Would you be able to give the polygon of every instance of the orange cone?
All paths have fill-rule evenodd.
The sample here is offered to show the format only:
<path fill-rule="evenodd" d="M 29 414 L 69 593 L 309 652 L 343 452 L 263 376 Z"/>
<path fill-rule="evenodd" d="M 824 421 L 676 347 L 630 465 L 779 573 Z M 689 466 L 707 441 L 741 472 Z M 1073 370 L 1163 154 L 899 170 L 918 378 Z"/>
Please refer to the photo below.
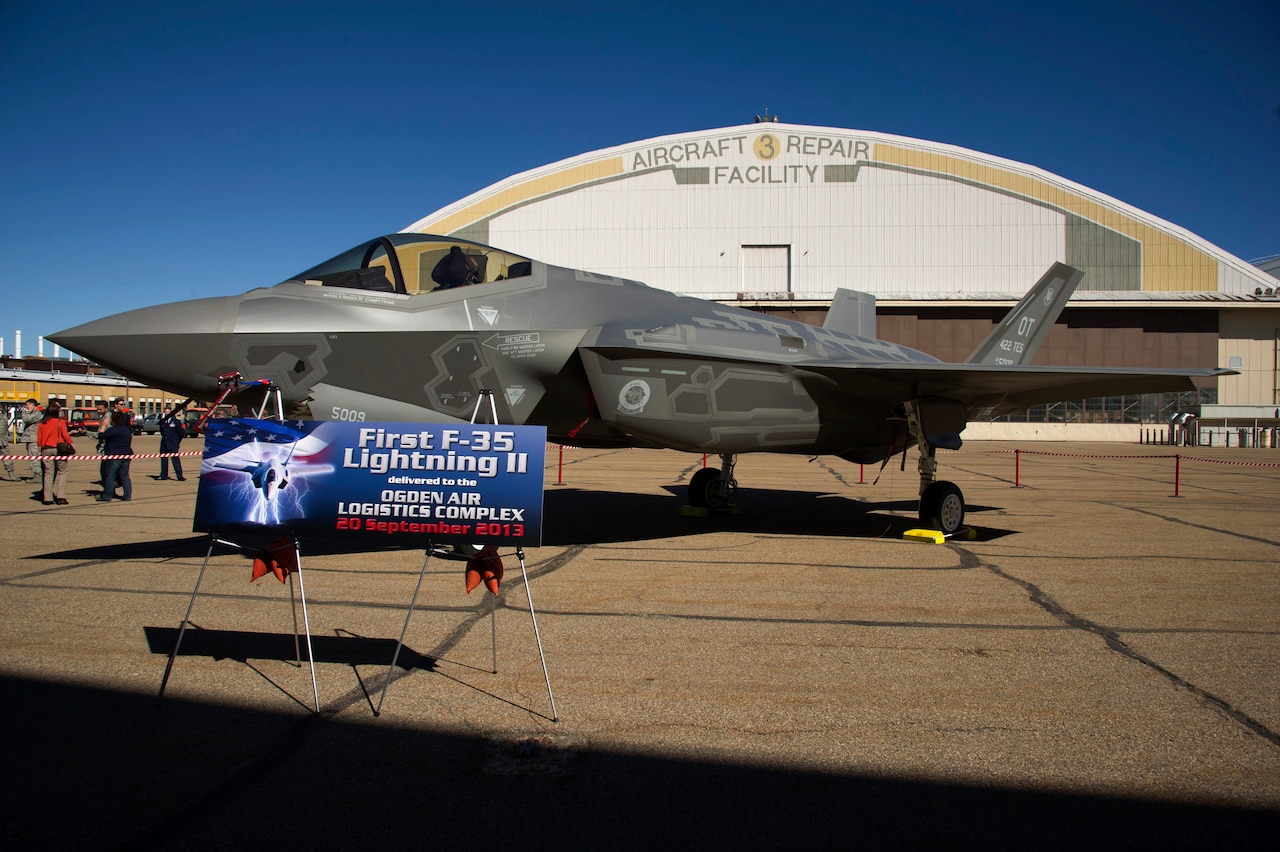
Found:
<path fill-rule="evenodd" d="M 499 592 L 499 585 L 504 573 L 502 561 L 496 549 L 492 546 L 484 546 L 479 554 L 468 561 L 465 575 L 466 591 L 469 595 L 482 581 L 490 592 L 496 596 Z"/>
<path fill-rule="evenodd" d="M 252 569 L 251 582 L 255 581 L 269 572 L 274 574 L 281 583 L 285 583 L 288 574 L 298 572 L 299 568 L 296 551 L 291 539 L 282 536 L 261 549 L 255 556 Z"/>

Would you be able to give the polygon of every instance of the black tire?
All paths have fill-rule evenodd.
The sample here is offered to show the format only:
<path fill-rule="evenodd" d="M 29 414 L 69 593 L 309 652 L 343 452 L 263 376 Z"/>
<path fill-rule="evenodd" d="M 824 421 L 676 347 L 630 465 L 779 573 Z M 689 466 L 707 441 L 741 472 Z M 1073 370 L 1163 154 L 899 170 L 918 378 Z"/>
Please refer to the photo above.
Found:
<path fill-rule="evenodd" d="M 702 468 L 695 472 L 691 478 L 688 488 L 688 501 L 690 506 L 702 508 L 706 508 L 712 506 L 712 500 L 718 498 L 720 473 L 719 469 L 713 468 Z"/>
<path fill-rule="evenodd" d="M 929 485 L 921 495 L 919 505 L 919 520 L 929 528 L 937 530 L 948 535 L 953 534 L 963 527 L 965 507 L 962 491 L 953 483 L 945 481 L 938 481 Z"/>
<path fill-rule="evenodd" d="M 732 479 L 722 485 L 722 470 L 713 468 L 703 468 L 695 473 L 689 483 L 689 502 L 691 506 L 706 508 L 713 510 L 725 509 L 730 506 L 737 490 L 737 481 Z"/>

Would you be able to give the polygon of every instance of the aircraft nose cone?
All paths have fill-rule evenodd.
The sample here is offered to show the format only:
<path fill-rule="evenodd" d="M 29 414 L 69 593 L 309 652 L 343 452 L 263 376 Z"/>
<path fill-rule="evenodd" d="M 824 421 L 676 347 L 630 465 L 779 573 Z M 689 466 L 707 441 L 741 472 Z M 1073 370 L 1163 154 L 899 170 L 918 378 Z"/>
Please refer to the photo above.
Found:
<path fill-rule="evenodd" d="M 227 365 L 229 345 L 236 317 L 239 297 L 221 297 L 174 303 L 116 314 L 50 335 L 48 339 L 69 350 L 138 382 L 200 398 L 217 391 L 217 376 L 233 369 Z"/>

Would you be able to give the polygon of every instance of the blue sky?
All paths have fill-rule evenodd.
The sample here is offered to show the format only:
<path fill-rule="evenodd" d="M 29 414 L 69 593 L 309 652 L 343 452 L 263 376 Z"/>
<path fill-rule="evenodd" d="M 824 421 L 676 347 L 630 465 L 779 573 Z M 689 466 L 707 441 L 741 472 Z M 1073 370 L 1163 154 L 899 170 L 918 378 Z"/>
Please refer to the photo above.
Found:
<path fill-rule="evenodd" d="M 1176 223 L 1246 260 L 1280 252 L 1280 5 L 1271 0 L 1035 3 L 861 2 L 403 2 L 67 2 L 0 2 L 0 249 L 0 337 L 11 354 L 15 328 L 23 331 L 23 354 L 35 354 L 36 337 L 124 309 L 180 299 L 236 293 L 277 282 L 372 236 L 401 229 L 428 213 L 514 173 L 589 151 L 660 135 L 746 123 L 767 108 L 787 122 L 885 132 L 953 144 L 1038 166 Z"/>

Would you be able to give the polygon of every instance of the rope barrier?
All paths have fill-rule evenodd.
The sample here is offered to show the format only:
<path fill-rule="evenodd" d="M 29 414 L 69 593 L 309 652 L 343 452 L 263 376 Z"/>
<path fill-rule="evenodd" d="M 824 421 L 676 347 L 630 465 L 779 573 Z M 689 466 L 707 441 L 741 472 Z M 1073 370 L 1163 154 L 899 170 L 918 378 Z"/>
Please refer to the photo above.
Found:
<path fill-rule="evenodd" d="M 1058 453 L 1030 450 L 1015 449 L 986 451 L 981 454 L 1013 454 L 1015 458 L 1015 475 L 1014 488 L 1021 488 L 1021 458 L 1022 454 L 1062 458 L 1120 460 L 1164 460 L 1171 459 L 1175 460 L 1174 485 L 1174 497 L 1180 497 L 1181 468 L 1183 460 L 1230 466 L 1269 468 L 1280 468 L 1280 463 L 1254 462 L 1246 462 L 1222 459 L 1213 459 L 1176 454 L 1170 455 L 1101 455 Z"/>
<path fill-rule="evenodd" d="M 1107 455 L 1073 454 L 1018 449 L 1016 450 L 997 450 L 985 451 L 981 454 L 1001 454 L 1036 455 L 1065 458 L 1102 459 L 1140 460 L 1149 459 L 1180 459 L 1184 461 L 1196 461 L 1213 464 L 1253 467 L 1269 467 L 1280 468 L 1280 463 L 1244 462 L 1221 459 L 1212 459 L 1176 454 L 1154 455 Z"/>
<path fill-rule="evenodd" d="M 1166 459 L 1175 458 L 1175 455 L 1102 455 L 1055 453 L 1041 451 L 1014 449 L 1016 450 L 995 450 L 985 451 L 981 454 L 1018 454 L 1037 455 L 1068 458 L 1106 459 Z"/>
<path fill-rule="evenodd" d="M 1021 488 L 1021 455 L 1033 455 L 1056 458 L 1107 460 L 1175 460 L 1174 496 L 1180 496 L 1180 473 L 1182 461 L 1231 466 L 1262 468 L 1280 468 L 1280 463 L 1238 461 L 1223 459 L 1214 459 L 1176 454 L 1146 454 L 1138 455 L 1063 453 L 1035 450 L 984 450 L 981 455 L 1015 455 L 1015 487 Z M 40 461 L 51 458 L 62 461 L 145 460 L 203 456 L 203 450 L 165 453 L 144 453 L 127 455 L 81 454 L 66 456 L 28 455 L 0 455 L 0 461 Z M 563 450 L 581 450 L 586 448 L 570 445 L 546 444 L 548 450 L 554 449 L 558 451 L 559 457 L 556 485 L 563 485 Z M 860 483 L 864 473 L 860 466 Z"/>
<path fill-rule="evenodd" d="M 1037 450 L 1007 449 L 1003 450 L 989 450 L 978 453 L 984 455 L 1015 455 L 1015 488 L 1021 488 L 1021 455 L 1034 455 L 1057 458 L 1111 460 L 1167 460 L 1171 459 L 1175 461 L 1174 485 L 1174 497 L 1180 496 L 1181 465 L 1183 461 L 1191 461 L 1230 466 L 1269 468 L 1280 468 L 1280 463 L 1250 462 L 1206 458 L 1176 454 L 1102 454 L 1062 453 Z M 563 459 L 565 450 L 580 450 L 585 448 L 569 445 L 549 444 L 546 449 L 558 451 L 557 485 L 563 485 Z M 864 481 L 864 466 L 860 465 L 860 484 Z"/>
<path fill-rule="evenodd" d="M 38 460 L 53 459 L 65 461 L 96 460 L 115 460 L 154 459 L 203 456 L 203 451 L 185 451 L 183 452 L 134 454 L 127 455 L 79 454 L 62 456 L 38 455 L 6 455 L 0 456 L 0 460 Z"/>
<path fill-rule="evenodd" d="M 1181 458 L 1185 461 L 1195 461 L 1213 464 L 1218 464 L 1249 467 L 1263 467 L 1280 468 L 1280 463 L 1244 462 L 1240 462 L 1225 460 L 1200 458 L 1198 457 L 1185 456 Z"/>

